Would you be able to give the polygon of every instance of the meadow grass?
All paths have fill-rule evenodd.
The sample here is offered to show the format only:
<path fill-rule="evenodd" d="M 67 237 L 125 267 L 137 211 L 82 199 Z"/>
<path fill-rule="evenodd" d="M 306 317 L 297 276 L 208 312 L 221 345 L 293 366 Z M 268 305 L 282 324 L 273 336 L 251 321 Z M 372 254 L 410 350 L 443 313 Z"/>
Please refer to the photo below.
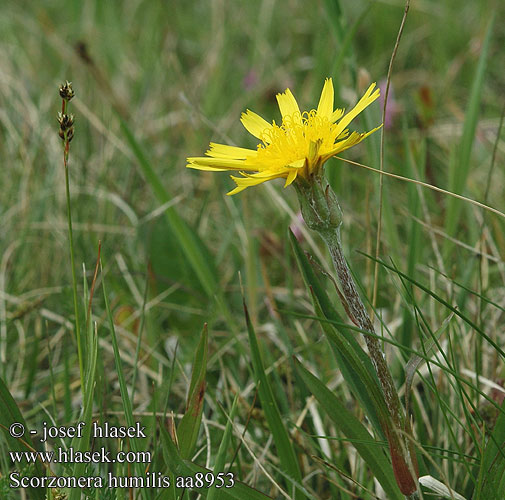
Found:
<path fill-rule="evenodd" d="M 304 109 L 315 107 L 325 77 L 334 77 L 337 106 L 351 107 L 372 81 L 384 81 L 404 10 L 403 2 L 267 1 L 254 2 L 156 0 L 3 2 L 0 12 L 0 225 L 0 425 L 23 419 L 28 429 L 74 425 L 79 421 L 129 425 L 146 426 L 146 439 L 53 439 L 40 444 L 40 434 L 22 443 L 2 432 L 0 440 L 0 498 L 96 499 L 261 498 L 332 499 L 387 498 L 370 468 L 385 474 L 381 485 L 389 484 L 386 441 L 356 386 L 343 380 L 352 369 L 340 358 L 348 347 L 330 333 L 348 320 L 329 277 L 332 263 L 321 239 L 300 222 L 295 192 L 274 181 L 227 198 L 233 183 L 228 176 L 185 169 L 186 157 L 202 155 L 210 140 L 254 148 L 256 143 L 239 122 L 240 113 L 250 107 L 268 120 L 280 118 L 274 95 L 289 86 Z M 382 196 L 378 174 L 333 158 L 324 168 L 344 212 L 342 235 L 345 254 L 376 325 L 403 402 L 407 391 L 421 476 L 431 475 L 467 499 L 501 499 L 504 458 L 500 453 L 505 426 L 500 408 L 504 394 L 505 217 L 414 183 L 383 177 Z M 457 193 L 503 212 L 505 146 L 503 129 L 504 3 L 499 1 L 467 2 L 412 1 L 392 71 L 388 113 L 392 121 L 384 130 L 383 170 Z M 147 489 L 22 490 L 9 488 L 9 473 L 22 469 L 25 474 L 139 476 L 151 471 L 175 479 L 205 470 L 232 472 L 242 484 L 229 490 Z M 14 467 L 7 452 L 28 446 L 38 450 L 65 448 L 151 451 L 151 464 L 60 464 Z M 83 371 L 79 367 L 69 243 L 62 142 L 58 136 L 59 84 L 70 79 L 77 96 L 68 104 L 76 122 L 68 163 Z M 378 132 L 343 156 L 377 169 L 381 166 L 381 138 Z M 353 122 L 353 130 L 369 130 L 381 121 L 381 105 L 375 104 Z M 291 246 L 289 226 L 299 235 L 299 248 Z M 304 281 L 320 286 L 315 302 Z M 382 222 L 378 256 L 375 252 L 379 214 Z M 312 275 L 302 249 L 317 262 Z"/>

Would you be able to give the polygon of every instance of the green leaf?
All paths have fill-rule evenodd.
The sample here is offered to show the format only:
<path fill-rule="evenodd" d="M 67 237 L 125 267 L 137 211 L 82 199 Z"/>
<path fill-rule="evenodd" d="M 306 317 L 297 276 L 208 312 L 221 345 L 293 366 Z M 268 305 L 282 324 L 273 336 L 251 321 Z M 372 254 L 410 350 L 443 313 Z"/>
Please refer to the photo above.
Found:
<path fill-rule="evenodd" d="M 475 497 L 475 500 L 502 500 L 505 496 L 505 455 L 504 451 L 505 441 L 505 400 L 502 404 L 501 409 L 494 428 L 489 438 L 482 457 Z"/>
<path fill-rule="evenodd" d="M 224 472 L 224 469 L 226 461 L 226 457 L 227 449 L 229 445 L 231 439 L 232 431 L 232 423 L 236 413 L 237 409 L 237 403 L 239 396 L 237 393 L 233 402 L 230 414 L 225 429 L 224 434 L 219 447 L 214 467 L 214 475 L 217 476 L 217 474 Z M 207 495 L 208 500 L 212 500 L 217 497 L 219 490 L 214 487 L 209 489 L 208 497 Z"/>
<path fill-rule="evenodd" d="M 459 309 L 448 302 L 430 289 L 401 271 L 383 261 L 363 252 L 359 252 L 363 255 L 372 260 L 377 262 L 387 269 L 395 273 L 400 277 L 408 281 L 432 297 L 438 302 L 443 305 L 470 326 L 497 351 L 497 353 L 505 359 L 505 351 L 488 335 L 473 321 Z"/>
<path fill-rule="evenodd" d="M 164 455 L 167 462 L 167 466 L 174 477 L 181 476 L 190 476 L 194 477 L 197 472 L 205 474 L 213 471 L 211 471 L 181 458 L 176 447 L 166 429 L 161 427 L 161 433 Z M 219 488 L 219 500 L 267 500 L 272 498 L 239 481 L 235 481 L 233 488 Z M 198 492 L 206 499 L 210 489 L 205 488 L 192 488 Z"/>
<path fill-rule="evenodd" d="M 200 304 L 206 295 L 206 291 L 187 257 L 166 217 L 160 217 L 140 227 L 138 233 L 139 242 L 146 242 L 149 256 L 149 265 L 156 280 L 161 279 L 167 279 L 173 282 L 183 284 L 181 288 L 170 295 L 170 301 L 177 303 L 184 303 L 189 305 Z M 198 325 L 202 320 L 198 319 Z"/>
<path fill-rule="evenodd" d="M 174 207 L 168 207 L 165 211 L 165 216 L 181 248 L 194 270 L 207 294 L 212 298 L 216 292 L 218 283 L 217 272 L 214 265 L 214 258 L 195 230 L 189 226 L 179 214 Z M 136 139 L 134 135 L 123 118 L 118 114 L 121 123 L 121 127 L 128 143 L 137 160 L 142 171 L 146 179 L 152 187 L 155 195 L 161 204 L 170 201 L 170 196 L 163 185 L 158 175 L 148 159 L 143 149 Z"/>
<path fill-rule="evenodd" d="M 393 424 L 390 420 L 390 415 L 381 388 L 378 383 L 376 375 L 375 378 L 363 365 L 361 360 L 345 336 L 341 335 L 339 330 L 335 329 L 330 323 L 323 321 L 320 323 L 329 340 L 346 360 L 356 379 L 356 383 L 363 391 L 362 397 L 367 398 L 374 416 L 377 418 L 381 437 L 389 429 L 391 429 Z M 322 311 L 316 297 L 313 292 L 312 297 L 316 315 L 323 316 Z"/>
<path fill-rule="evenodd" d="M 84 452 L 90 450 L 93 409 L 93 399 L 95 384 L 97 362 L 98 346 L 98 337 L 96 332 L 92 335 L 87 332 L 86 338 L 87 342 L 87 359 L 86 366 L 85 387 L 82 388 L 83 396 L 83 406 L 79 421 L 85 422 L 81 438 L 75 437 L 72 439 L 71 446 L 75 451 Z M 72 477 L 82 477 L 86 475 L 87 464 L 83 463 L 74 463 L 72 470 Z M 69 500 L 80 500 L 81 496 L 81 491 L 77 489 L 73 488 L 69 490 L 68 497 Z M 91 324 L 88 328 L 91 329 Z"/>
<path fill-rule="evenodd" d="M 262 407 L 276 447 L 281 466 L 289 479 L 286 482 L 290 491 L 296 488 L 296 483 L 301 484 L 302 478 L 297 457 L 294 451 L 291 439 L 282 419 L 269 382 L 266 376 L 264 367 L 258 343 L 254 329 L 250 319 L 246 305 L 244 300 L 244 309 L 249 338 L 254 375 Z M 295 500 L 304 499 L 305 497 L 299 489 L 296 489 L 294 493 Z"/>
<path fill-rule="evenodd" d="M 134 427 L 135 425 L 132 406 L 125 379 L 122 367 L 120 353 L 114 324 L 114 320 L 110 309 L 105 284 L 105 277 L 101 271 L 102 279 L 102 287 L 106 312 L 108 318 L 116 370 L 120 389 L 120 393 L 126 422 L 128 427 Z M 138 439 L 134 437 L 129 437 L 129 443 L 132 451 L 137 452 L 140 450 Z M 136 475 L 140 476 L 144 475 L 143 463 L 134 463 Z M 144 500 L 148 500 L 147 489 L 141 488 L 140 493 Z M 102 266 L 100 262 L 100 269 L 102 270 Z"/>
<path fill-rule="evenodd" d="M 473 82 L 470 98 L 466 112 L 461 140 L 456 161 L 452 161 L 450 165 L 449 180 L 449 190 L 457 194 L 462 194 L 470 171 L 471 159 L 471 153 L 481 106 L 480 103 L 483 90 L 484 78 L 490 45 L 491 36 L 494 24 L 494 14 L 488 24 Z M 461 201 L 451 196 L 448 201 L 448 208 L 446 218 L 446 226 L 445 230 L 448 236 L 453 236 L 461 211 Z M 445 241 L 444 252 L 446 252 L 454 245 L 448 237 Z"/>
<path fill-rule="evenodd" d="M 186 411 L 177 429 L 177 435 L 181 457 L 185 459 L 190 458 L 194 450 L 200 428 L 202 416 L 205 390 L 205 384 L 208 354 L 208 338 L 207 325 L 205 323 L 195 355 L 192 374 L 188 396 Z"/>
<path fill-rule="evenodd" d="M 325 322 L 320 323 L 332 348 L 338 365 L 345 380 L 352 392 L 361 404 L 376 431 L 381 437 L 385 438 L 374 404 L 370 395 L 370 389 L 363 382 L 361 377 L 357 374 L 354 366 L 339 348 L 338 343 L 332 340 L 335 336 L 339 336 L 354 353 L 358 360 L 360 368 L 364 367 L 368 372 L 374 390 L 380 390 L 379 382 L 375 371 L 369 357 L 360 346 L 355 337 L 355 332 L 344 327 L 333 326 Z M 301 247 L 292 232 L 289 230 L 289 235 L 296 259 L 306 285 L 321 311 L 321 317 L 342 325 L 346 323 L 332 304 Z"/>
<path fill-rule="evenodd" d="M 392 467 L 382 450 L 382 445 L 374 439 L 360 422 L 317 377 L 312 374 L 295 358 L 296 367 L 304 382 L 335 425 L 350 441 L 370 468 L 373 475 L 380 483 L 386 493 L 388 500 L 403 500 L 404 498 L 397 485 Z"/>
<path fill-rule="evenodd" d="M 421 246 L 421 228 L 419 223 L 416 219 L 420 213 L 421 202 L 418 191 L 418 186 L 411 184 L 407 188 L 409 212 L 412 218 L 408 230 L 408 234 L 404 240 L 409 241 L 407 260 L 407 274 L 411 276 L 415 276 L 416 267 L 419 257 Z M 409 140 L 406 118 L 403 124 L 403 130 L 404 148 L 406 152 L 406 173 L 410 178 L 423 180 L 425 167 L 426 159 L 426 140 L 422 140 L 418 146 L 419 152 L 415 160 L 412 144 Z M 413 341 L 413 334 L 416 328 L 412 314 L 412 307 L 403 307 L 402 324 L 399 334 L 400 343 L 408 348 L 412 347 Z M 412 300 L 409 293 L 405 296 L 406 304 L 412 306 Z M 417 172 L 416 165 L 418 165 L 421 172 Z"/>
<path fill-rule="evenodd" d="M 36 449 L 27 428 L 26 423 L 15 401 L 2 378 L 0 378 L 0 428 L 3 432 L 6 439 L 9 451 L 17 451 L 21 452 L 34 450 Z M 15 438 L 10 435 L 9 430 L 10 426 L 15 423 L 23 425 L 26 431 L 25 435 L 21 438 Z M 43 500 L 45 499 L 44 488 L 30 488 L 29 491 L 33 498 Z M 36 462 L 33 477 L 43 477 L 47 474 L 40 462 Z"/>
<path fill-rule="evenodd" d="M 452 312 L 443 322 L 441 326 L 434 333 L 432 338 L 425 342 L 424 349 L 424 356 L 413 354 L 410 358 L 405 368 L 405 388 L 406 412 L 408 416 L 409 405 L 411 388 L 414 376 L 421 364 L 426 361 L 427 357 L 430 356 L 432 349 L 436 346 L 439 339 L 448 326 L 454 315 Z"/>

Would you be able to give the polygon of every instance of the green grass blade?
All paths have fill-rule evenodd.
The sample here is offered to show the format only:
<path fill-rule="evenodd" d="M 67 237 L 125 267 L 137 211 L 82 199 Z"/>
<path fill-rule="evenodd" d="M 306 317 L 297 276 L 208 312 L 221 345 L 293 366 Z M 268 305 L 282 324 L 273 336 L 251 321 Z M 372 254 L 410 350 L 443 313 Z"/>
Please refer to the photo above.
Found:
<path fill-rule="evenodd" d="M 224 468 L 226 460 L 226 455 L 229 444 L 231 439 L 232 431 L 232 423 L 236 413 L 237 409 L 237 404 L 239 395 L 237 394 L 233 402 L 228 421 L 227 421 L 223 437 L 220 444 L 216 458 L 214 469 L 214 475 L 217 475 L 219 473 L 224 472 Z M 217 488 L 213 487 L 209 489 L 207 497 L 208 500 L 212 500 L 216 499 L 219 492 Z"/>
<path fill-rule="evenodd" d="M 190 227 L 179 214 L 174 207 L 168 207 L 165 212 L 165 216 L 178 242 L 200 281 L 204 289 L 209 296 L 213 298 L 219 282 L 214 264 L 214 258 L 194 229 Z M 151 186 L 156 196 L 160 203 L 165 203 L 170 200 L 170 196 L 164 187 L 158 175 L 132 132 L 125 121 L 118 115 L 121 122 L 121 127 L 128 143 L 137 160 L 144 175 Z"/>
<path fill-rule="evenodd" d="M 304 382 L 339 430 L 347 437 L 370 468 L 370 470 L 383 487 L 389 500 L 403 500 L 404 498 L 397 485 L 392 467 L 381 449 L 381 444 L 375 441 L 358 419 L 341 404 L 337 397 L 316 377 L 307 370 L 299 361 L 295 359 L 297 369 Z"/>
<path fill-rule="evenodd" d="M 334 328 L 332 324 L 326 321 L 319 321 L 328 339 L 347 361 L 349 368 L 356 378 L 356 385 L 364 391 L 361 395 L 362 399 L 366 397 L 371 406 L 372 416 L 377 418 L 381 436 L 384 435 L 384 431 L 391 427 L 389 412 L 383 396 L 382 390 L 378 384 L 377 380 L 363 365 L 360 358 L 357 354 L 352 346 L 348 341 L 345 336 L 341 335 L 341 330 Z M 314 292 L 312 296 L 315 311 L 317 316 L 324 317 L 324 316 Z"/>
<path fill-rule="evenodd" d="M 118 379 L 125 418 L 128 427 L 134 427 L 135 423 L 133 415 L 133 411 L 131 401 L 128 392 L 122 366 L 113 317 L 110 309 L 106 291 L 105 280 L 103 273 L 103 268 L 100 261 L 100 267 L 102 278 L 102 287 L 106 312 L 108 318 L 115 363 Z M 132 451 L 136 452 L 140 451 L 136 437 L 130 437 L 129 441 Z M 135 463 L 135 469 L 138 476 L 144 476 L 144 470 L 141 463 Z M 146 490 L 143 487 L 140 491 L 141 495 L 144 500 L 148 500 L 148 495 Z"/>
<path fill-rule="evenodd" d="M 9 451 L 28 451 L 36 449 L 28 431 L 22 438 L 18 439 L 11 436 L 9 432 L 10 426 L 15 423 L 23 425 L 25 429 L 28 429 L 25 421 L 15 401 L 1 377 L 0 380 L 0 428 L 3 432 L 5 438 L 7 442 Z M 30 498 L 45 500 L 44 488 L 29 488 Z M 46 475 L 45 470 L 40 462 L 36 462 L 33 476 L 42 477 Z"/>
<path fill-rule="evenodd" d="M 476 486 L 475 500 L 500 500 L 505 498 L 505 455 L 503 449 L 505 441 L 505 402 L 501 405 L 501 410 L 495 426 L 486 446 L 482 457 L 477 487 Z"/>
<path fill-rule="evenodd" d="M 407 411 L 409 407 L 410 395 L 412 387 L 412 383 L 415 375 L 420 366 L 425 362 L 426 358 L 415 354 L 413 354 L 410 358 L 405 367 L 405 398 Z M 450 314 L 443 322 L 441 326 L 433 333 L 433 337 L 424 343 L 424 356 L 430 356 L 434 347 L 439 345 L 437 342 L 448 326 L 454 315 Z"/>
<path fill-rule="evenodd" d="M 89 450 L 91 439 L 93 404 L 93 399 L 95 384 L 97 360 L 98 348 L 98 338 L 96 331 L 92 338 L 88 334 L 86 337 L 89 343 L 87 347 L 87 354 L 86 373 L 84 378 L 85 386 L 83 389 L 83 406 L 80 421 L 85 422 L 81 438 L 75 437 L 72 441 L 71 446 L 75 451 L 84 452 Z M 75 463 L 72 469 L 72 477 L 81 477 L 86 475 L 87 463 Z M 81 496 L 81 491 L 72 487 L 69 492 L 68 500 L 80 500 Z"/>
<path fill-rule="evenodd" d="M 505 359 L 505 351 L 473 321 L 466 315 L 462 313 L 460 309 L 452 305 L 444 299 L 435 293 L 429 288 L 423 285 L 419 282 L 394 267 L 389 265 L 383 261 L 363 252 L 359 252 L 374 261 L 376 261 L 386 268 L 395 273 L 400 277 L 403 278 L 432 297 L 438 302 L 443 305 L 470 326 L 490 344 L 497 352 L 501 356 Z"/>
<path fill-rule="evenodd" d="M 183 459 L 190 458 L 194 450 L 201 424 L 205 389 L 208 354 L 208 337 L 207 326 L 205 323 L 195 355 L 192 374 L 188 396 L 186 411 L 177 429 L 177 434 L 179 446 L 180 454 Z"/>
<path fill-rule="evenodd" d="M 470 169 L 471 152 L 476 130 L 480 108 L 480 104 L 483 88 L 487 60 L 490 47 L 491 36 L 494 24 L 494 15 L 488 24 L 473 82 L 469 103 L 466 111 L 461 140 L 458 150 L 457 161 L 453 162 L 450 172 L 449 186 L 449 190 L 457 194 L 462 194 L 467 181 Z M 462 205 L 460 200 L 450 197 L 448 201 L 448 206 L 445 230 L 449 237 L 454 235 L 456 227 L 460 214 Z M 447 252 L 453 245 L 449 239 L 445 239 L 444 251 Z"/>
<path fill-rule="evenodd" d="M 86 315 L 86 331 L 83 337 L 85 346 L 83 350 L 86 355 L 86 359 L 84 365 L 84 387 L 82 387 L 83 405 L 80 420 L 85 423 L 81 438 L 75 437 L 71 443 L 71 447 L 75 450 L 81 452 L 85 452 L 90 450 L 92 422 L 94 393 L 97 369 L 98 351 L 98 335 L 91 319 L 91 309 L 89 308 Z M 74 463 L 72 470 L 72 477 L 81 477 L 86 475 L 86 463 Z M 86 270 L 83 265 L 83 283 L 84 305 L 85 311 L 88 304 L 89 298 L 89 291 L 86 276 Z M 69 493 L 69 500 L 80 500 L 81 496 L 79 491 L 75 489 L 71 489 Z"/>
<path fill-rule="evenodd" d="M 415 276 L 417 262 L 419 261 L 421 231 L 420 224 L 414 219 L 420 215 L 421 205 L 419 194 L 415 185 L 409 185 L 407 190 L 409 211 L 412 217 L 409 226 L 406 241 L 409 241 L 407 261 L 407 274 L 411 276 Z M 404 307 L 403 310 L 402 326 L 399 335 L 402 344 L 408 347 L 412 347 L 413 337 L 413 333 L 416 327 L 412 315 L 412 301 L 407 297 L 407 304 L 411 307 Z M 406 153 L 406 161 L 405 163 L 407 175 L 411 178 L 419 178 L 423 179 L 424 175 L 416 171 L 416 165 L 413 148 L 409 142 L 409 138 L 406 124 L 404 121 L 403 132 L 404 146 Z M 425 169 L 426 147 L 426 140 L 422 140 L 419 146 L 420 151 L 418 155 L 418 161 L 422 173 Z"/>
<path fill-rule="evenodd" d="M 14 399 L 2 378 L 0 378 L 0 405 L 2 409 L 0 413 L 0 428 L 3 432 L 6 440 L 10 449 L 14 451 L 28 451 L 30 448 L 35 449 L 34 444 L 29 434 L 27 434 L 20 439 L 12 437 L 9 432 L 10 426 L 14 423 L 22 424 L 25 429 L 27 429 L 26 423 Z"/>
<path fill-rule="evenodd" d="M 161 434 L 165 458 L 167 462 L 166 464 L 171 473 L 176 477 L 179 476 L 195 476 L 196 472 L 205 474 L 211 472 L 209 470 L 192 463 L 181 458 L 176 447 L 166 429 L 161 427 Z M 270 500 L 272 498 L 239 481 L 235 481 L 235 485 L 231 488 L 219 488 L 219 500 Z M 209 492 L 209 488 L 192 488 L 198 492 L 206 499 Z M 179 490 L 182 494 L 182 489 Z"/>
<path fill-rule="evenodd" d="M 351 26 L 346 26 L 345 35 L 341 42 L 339 52 L 333 64 L 331 75 L 338 76 L 342 68 L 344 59 L 352 54 L 352 42 L 355 41 L 356 35 L 365 18 L 372 10 L 366 5 Z M 336 85 L 340 85 L 340 78 L 335 78 Z"/>
<path fill-rule="evenodd" d="M 365 367 L 369 374 L 370 378 L 374 380 L 374 386 L 379 390 L 379 383 L 375 371 L 369 358 L 357 341 L 353 332 L 343 327 L 334 327 L 324 323 L 320 323 L 329 341 L 338 365 L 347 384 L 366 412 L 376 431 L 384 438 L 383 430 L 380 424 L 380 420 L 376 412 L 376 408 L 370 396 L 368 387 L 363 385 L 362 378 L 357 375 L 352 364 L 339 348 L 335 342 L 330 340 L 336 335 L 340 335 L 354 352 L 360 362 L 360 367 Z M 289 235 L 298 265 L 307 287 L 316 300 L 321 311 L 320 316 L 341 325 L 346 323 L 332 304 L 301 247 L 292 232 L 290 230 Z"/>
<path fill-rule="evenodd" d="M 175 484 L 175 471 L 177 462 L 183 460 L 179 457 L 177 448 L 173 442 L 168 432 L 164 426 L 161 426 L 159 431 L 161 436 L 161 449 L 165 466 L 164 471 L 170 479 L 170 483 L 169 487 L 163 490 L 156 500 L 177 500 L 179 497 L 179 493 L 176 489 Z"/>
<path fill-rule="evenodd" d="M 256 383 L 261 404 L 276 447 L 281 466 L 285 472 L 294 482 L 286 481 L 289 491 L 295 488 L 295 482 L 302 484 L 302 478 L 297 457 L 294 450 L 290 436 L 284 424 L 277 404 L 274 398 L 270 384 L 266 376 L 258 343 L 254 329 L 249 317 L 248 311 L 244 301 L 244 309 L 249 338 L 253 368 Z M 296 488 L 294 495 L 295 500 L 303 499 L 306 497 Z"/>

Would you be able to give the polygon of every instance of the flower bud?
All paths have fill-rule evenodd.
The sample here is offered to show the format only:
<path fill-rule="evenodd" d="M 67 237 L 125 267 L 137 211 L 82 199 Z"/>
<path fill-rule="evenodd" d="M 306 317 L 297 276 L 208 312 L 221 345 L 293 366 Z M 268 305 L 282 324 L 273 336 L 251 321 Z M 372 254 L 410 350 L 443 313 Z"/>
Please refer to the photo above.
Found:
<path fill-rule="evenodd" d="M 67 81 L 65 83 L 61 85 L 59 89 L 59 93 L 62 99 L 66 100 L 67 102 L 71 100 L 74 97 L 75 93 L 72 88 L 72 83 Z"/>
<path fill-rule="evenodd" d="M 310 229 L 320 232 L 333 231 L 341 225 L 342 221 L 342 213 L 336 196 L 334 192 L 328 184 L 323 188 L 323 179 L 321 175 L 311 175 L 307 180 L 301 179 L 294 183 L 297 192 L 303 218 Z"/>
<path fill-rule="evenodd" d="M 57 119 L 60 125 L 59 134 L 60 138 L 69 142 L 72 140 L 74 133 L 74 116 L 71 114 L 66 114 L 60 112 Z"/>
<path fill-rule="evenodd" d="M 59 114 L 58 112 L 58 118 L 57 118 L 60 125 L 60 129 L 64 131 L 65 131 L 73 127 L 74 121 L 74 115 L 72 114 L 64 114 L 60 112 Z"/>

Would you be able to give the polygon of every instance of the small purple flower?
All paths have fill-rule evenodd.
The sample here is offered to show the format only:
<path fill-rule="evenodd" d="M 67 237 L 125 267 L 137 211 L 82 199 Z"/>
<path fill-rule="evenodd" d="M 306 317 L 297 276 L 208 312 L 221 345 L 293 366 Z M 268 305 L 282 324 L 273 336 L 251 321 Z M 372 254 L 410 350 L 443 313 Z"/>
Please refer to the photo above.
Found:
<path fill-rule="evenodd" d="M 400 111 L 400 107 L 398 103 L 395 98 L 395 94 L 393 85 L 391 82 L 389 89 L 388 99 L 386 107 L 384 122 L 384 126 L 387 130 L 393 127 L 395 118 Z M 384 100 L 386 92 L 387 82 L 385 78 L 379 82 L 379 86 L 381 90 L 379 101 L 382 109 L 384 105 Z"/>
<path fill-rule="evenodd" d="M 304 224 L 304 220 L 302 215 L 301 210 L 299 210 L 296 215 L 296 220 L 291 223 L 289 227 L 293 234 L 297 240 L 300 243 L 304 241 L 304 237 L 300 227 Z"/>
<path fill-rule="evenodd" d="M 250 90 L 255 87 L 258 81 L 258 79 L 257 74 L 255 70 L 251 70 L 244 76 L 243 81 L 243 85 L 246 90 Z"/>

